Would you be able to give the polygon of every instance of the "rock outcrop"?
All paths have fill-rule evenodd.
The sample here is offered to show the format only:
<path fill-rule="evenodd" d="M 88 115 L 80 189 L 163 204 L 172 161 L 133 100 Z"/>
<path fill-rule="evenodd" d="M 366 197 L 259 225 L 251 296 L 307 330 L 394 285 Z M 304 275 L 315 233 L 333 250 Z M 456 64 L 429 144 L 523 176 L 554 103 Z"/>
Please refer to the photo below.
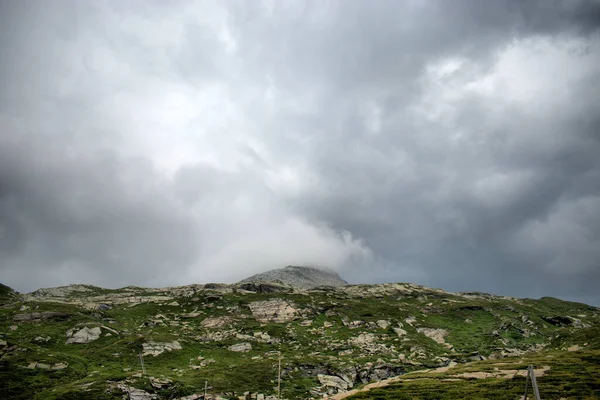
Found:
<path fill-rule="evenodd" d="M 331 387 L 337 389 L 337 391 L 346 391 L 354 385 L 337 376 L 319 374 L 317 377 L 321 385 L 327 387 Z"/>
<path fill-rule="evenodd" d="M 272 299 L 270 300 L 253 302 L 248 305 L 255 319 L 260 322 L 273 322 L 280 323 L 289 321 L 294 319 L 297 314 L 297 310 L 286 301 L 281 299 Z"/>
<path fill-rule="evenodd" d="M 143 355 L 148 355 L 157 356 L 165 352 L 170 352 L 176 350 L 181 350 L 182 348 L 179 342 L 175 341 L 171 342 L 157 342 L 152 341 L 143 343 L 142 348 L 143 346 Z"/>
<path fill-rule="evenodd" d="M 16 321 L 22 322 L 33 321 L 37 321 L 55 319 L 67 319 L 72 315 L 68 313 L 58 312 L 53 312 L 49 311 L 47 312 L 38 312 L 19 314 L 17 314 L 12 318 Z"/>
<path fill-rule="evenodd" d="M 245 343 L 241 343 L 233 345 L 228 347 L 229 350 L 235 352 L 248 352 L 252 350 L 252 346 L 250 343 L 244 342 Z"/>
<path fill-rule="evenodd" d="M 423 328 L 417 328 L 417 332 L 421 333 L 430 338 L 439 344 L 451 349 L 453 346 L 445 342 L 445 338 L 449 332 L 443 329 Z"/>
<path fill-rule="evenodd" d="M 66 343 L 69 344 L 86 344 L 96 340 L 100 338 L 101 332 L 101 328 L 97 327 L 84 327 L 80 329 L 75 328 L 68 330 L 66 334 L 67 338 Z"/>

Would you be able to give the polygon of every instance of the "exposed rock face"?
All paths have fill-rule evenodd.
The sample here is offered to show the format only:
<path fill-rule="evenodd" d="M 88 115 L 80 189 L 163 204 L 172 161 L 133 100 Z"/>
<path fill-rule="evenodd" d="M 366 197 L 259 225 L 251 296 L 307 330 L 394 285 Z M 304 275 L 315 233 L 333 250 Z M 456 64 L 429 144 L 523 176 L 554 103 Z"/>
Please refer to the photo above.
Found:
<path fill-rule="evenodd" d="M 336 272 L 309 267 L 289 266 L 285 268 L 268 271 L 245 279 L 238 284 L 271 282 L 282 283 L 300 289 L 308 289 L 320 286 L 343 286 L 348 284 Z"/>
<path fill-rule="evenodd" d="M 252 350 L 252 347 L 250 343 L 244 342 L 245 343 L 241 343 L 230 346 L 227 348 L 231 351 L 238 352 L 248 352 Z"/>
<path fill-rule="evenodd" d="M 453 346 L 445 342 L 445 338 L 449 332 L 443 329 L 423 328 L 417 328 L 418 332 L 423 334 L 436 342 L 449 348 Z"/>
<path fill-rule="evenodd" d="M 16 321 L 26 322 L 27 321 L 36 321 L 54 319 L 65 319 L 70 318 L 71 314 L 60 312 L 34 312 L 32 313 L 21 314 L 17 314 L 12 318 Z"/>
<path fill-rule="evenodd" d="M 11 288 L 1 283 L 0 284 L 0 305 L 7 304 L 18 299 L 20 295 Z"/>
<path fill-rule="evenodd" d="M 225 316 L 221 317 L 210 317 L 205 319 L 201 322 L 201 326 L 207 328 L 221 328 L 226 326 L 230 324 L 233 320 L 233 318 Z"/>
<path fill-rule="evenodd" d="M 352 384 L 337 376 L 319 374 L 317 377 L 321 385 L 328 387 L 332 387 L 340 391 L 345 391 L 352 387 Z"/>
<path fill-rule="evenodd" d="M 362 333 L 356 337 L 349 339 L 349 342 L 352 344 L 360 347 L 361 346 L 367 345 L 372 343 L 375 341 L 375 337 L 373 334 L 369 333 Z"/>
<path fill-rule="evenodd" d="M 48 364 L 35 362 L 31 362 L 27 367 L 29 369 L 36 369 L 55 370 L 60 370 L 64 369 L 68 367 L 68 363 L 62 363 Z"/>
<path fill-rule="evenodd" d="M 178 341 L 168 342 L 155 342 L 151 341 L 143 344 L 143 355 L 148 355 L 157 356 L 167 351 L 181 350 L 182 348 Z"/>
<path fill-rule="evenodd" d="M 55 297 L 63 297 L 78 292 L 80 293 L 85 292 L 90 292 L 98 288 L 90 285 L 72 284 L 72 285 L 50 288 L 42 288 L 35 291 L 31 293 L 32 296 L 37 297 L 46 297 L 50 296 Z"/>
<path fill-rule="evenodd" d="M 151 394 L 140 389 L 129 386 L 122 384 L 117 385 L 117 387 L 127 394 L 127 400 L 154 400 L 159 398 L 156 394 Z"/>
<path fill-rule="evenodd" d="M 201 314 L 197 312 L 190 312 L 192 313 L 181 314 L 180 317 L 184 319 L 192 319 L 197 317 Z"/>
<path fill-rule="evenodd" d="M 273 322 L 280 323 L 289 321 L 294 319 L 297 314 L 297 310 L 290 305 L 287 301 L 280 299 L 274 299 L 270 300 L 253 302 L 249 304 L 250 309 L 255 319 L 261 322 Z"/>
<path fill-rule="evenodd" d="M 322 286 L 312 289 L 298 289 L 282 283 L 262 283 L 232 285 L 210 284 L 171 288 L 84 289 L 58 298 L 62 291 L 53 291 L 44 297 L 20 301 L 5 307 L 4 319 L 0 318 L 0 362 L 7 360 L 35 382 L 36 373 L 77 378 L 67 384 L 87 391 L 78 374 L 53 373 L 53 369 L 78 369 L 73 363 L 82 349 L 93 347 L 103 361 L 99 368 L 90 369 L 85 385 L 94 384 L 93 392 L 102 385 L 114 389 L 119 385 L 139 386 L 161 398 L 172 398 L 193 392 L 178 390 L 196 376 L 210 376 L 221 371 L 223 362 L 216 354 L 235 359 L 240 375 L 260 365 L 275 365 L 279 356 L 275 344 L 283 342 L 283 375 L 288 388 L 300 380 L 314 398 L 349 392 L 359 385 L 387 379 L 410 370 L 446 366 L 476 360 L 516 356 L 535 350 L 529 341 L 520 340 L 527 335 L 536 335 L 542 345 L 556 344 L 566 350 L 585 351 L 588 346 L 582 338 L 592 337 L 583 331 L 576 341 L 567 336 L 574 328 L 600 324 L 600 309 L 570 303 L 550 302 L 534 308 L 535 300 L 520 302 L 486 300 L 478 296 L 474 302 L 465 296 L 405 283 L 373 285 Z M 232 392 L 212 394 L 247 400 L 271 400 L 272 386 L 259 387 L 264 393 L 243 393 L 250 388 L 240 379 L 240 385 L 227 381 Z M 454 328 L 428 316 L 449 314 L 467 322 L 473 335 L 466 344 Z M 143 375 L 136 364 L 123 365 L 123 359 L 136 355 L 142 345 L 148 369 L 153 378 Z M 59 325 L 52 318 L 57 316 L 46 310 L 69 312 L 80 324 L 71 323 L 60 329 L 58 337 L 54 333 Z M 153 394 L 135 389 L 124 394 L 124 398 L 150 399 Z M 114 383 L 110 376 L 122 369 L 126 378 Z M 481 338 L 480 354 L 471 352 L 472 342 Z M 98 339 L 90 344 L 63 346 L 65 338 L 73 343 L 84 343 Z M 447 350 L 446 340 L 451 341 L 457 351 Z M 134 307 L 149 300 L 157 304 Z M 554 326 L 570 328 L 556 333 Z M 52 302 L 66 303 L 57 308 Z M 509 329 L 514 340 L 507 340 Z M 507 362 L 522 363 L 520 358 Z M 67 338 L 60 336 L 70 329 Z M 202 395 L 190 395 L 190 400 Z M 71 365 L 59 364 L 68 360 Z M 198 389 L 202 390 L 203 378 Z"/>
<path fill-rule="evenodd" d="M 77 331 L 77 328 L 70 329 L 67 333 L 67 344 L 84 344 L 89 343 L 96 340 L 100 338 L 101 332 L 101 328 L 97 327 L 85 327 Z"/>
<path fill-rule="evenodd" d="M 156 389 L 161 389 L 166 388 L 172 385 L 173 381 L 169 379 L 164 378 L 160 378 L 150 377 L 149 380 L 152 387 Z"/>
<path fill-rule="evenodd" d="M 284 285 L 273 283 L 244 283 L 239 285 L 239 288 L 250 292 L 263 293 L 272 293 L 289 292 L 290 288 Z"/>

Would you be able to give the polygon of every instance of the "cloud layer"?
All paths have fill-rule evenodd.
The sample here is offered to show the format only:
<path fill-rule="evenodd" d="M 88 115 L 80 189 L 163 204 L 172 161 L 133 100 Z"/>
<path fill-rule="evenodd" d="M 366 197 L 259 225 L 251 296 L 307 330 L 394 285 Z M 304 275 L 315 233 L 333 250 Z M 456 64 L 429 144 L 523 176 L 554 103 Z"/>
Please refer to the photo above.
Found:
<path fill-rule="evenodd" d="M 213 281 L 235 281 L 255 272 L 291 264 L 323 265 L 336 269 L 351 282 L 413 281 L 450 290 L 475 290 L 527 297 L 549 295 L 600 304 L 596 286 L 600 279 L 600 9 L 598 1 L 481 1 L 279 2 L 83 2 L 63 0 L 56 3 L 25 1 L 0 4 L 0 270 L 3 282 L 22 290 L 79 282 L 115 287 L 129 284 L 158 286 Z"/>

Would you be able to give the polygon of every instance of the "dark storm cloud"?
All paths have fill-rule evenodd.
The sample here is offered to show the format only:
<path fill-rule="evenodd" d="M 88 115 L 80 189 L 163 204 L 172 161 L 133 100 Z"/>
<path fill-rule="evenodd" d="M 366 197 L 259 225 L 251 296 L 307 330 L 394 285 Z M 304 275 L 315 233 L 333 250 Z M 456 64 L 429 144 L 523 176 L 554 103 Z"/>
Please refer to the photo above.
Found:
<path fill-rule="evenodd" d="M 169 281 L 169 269 L 189 264 L 194 256 L 194 227 L 187 213 L 165 194 L 168 185 L 161 185 L 153 174 L 152 166 L 147 160 L 123 160 L 113 154 L 95 155 L 90 160 L 70 155 L 61 148 L 2 140 L 0 154 L 0 197 L 1 233 L 0 250 L 3 260 L 4 275 L 20 287 L 31 288 L 29 281 L 39 282 L 66 283 L 72 280 L 85 281 L 90 280 L 99 284 L 112 285 L 116 282 L 135 283 L 141 273 L 148 280 L 160 284 L 159 274 Z"/>
<path fill-rule="evenodd" d="M 353 282 L 412 281 L 453 290 L 478 290 L 522 296 L 551 295 L 597 303 L 600 250 L 600 108 L 600 3 L 596 1 L 472 1 L 284 2 L 242 3 L 178 2 L 166 6 L 162 3 L 60 2 L 51 7 L 45 2 L 3 2 L 2 6 L 0 122 L 0 231 L 3 281 L 23 289 L 80 281 L 112 286 L 178 284 L 210 280 L 235 280 L 258 270 L 296 263 L 332 265 Z"/>

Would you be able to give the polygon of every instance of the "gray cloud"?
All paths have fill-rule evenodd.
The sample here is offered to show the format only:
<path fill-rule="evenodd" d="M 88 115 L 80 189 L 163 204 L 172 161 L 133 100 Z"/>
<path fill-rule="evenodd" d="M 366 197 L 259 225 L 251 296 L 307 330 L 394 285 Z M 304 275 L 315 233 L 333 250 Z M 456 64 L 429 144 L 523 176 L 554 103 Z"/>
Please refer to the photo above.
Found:
<path fill-rule="evenodd" d="M 410 281 L 455 290 L 476 290 L 530 297 L 550 295 L 599 304 L 595 283 L 600 277 L 600 143 L 599 139 L 600 5 L 597 1 L 407 2 L 183 2 L 85 3 L 65 0 L 52 5 L 42 2 L 2 2 L 0 12 L 0 232 L 1 280 L 22 290 L 80 281 L 109 286 L 181 284 L 214 280 L 232 281 L 261 270 L 289 264 L 317 264 L 333 267 L 354 282 Z"/>

